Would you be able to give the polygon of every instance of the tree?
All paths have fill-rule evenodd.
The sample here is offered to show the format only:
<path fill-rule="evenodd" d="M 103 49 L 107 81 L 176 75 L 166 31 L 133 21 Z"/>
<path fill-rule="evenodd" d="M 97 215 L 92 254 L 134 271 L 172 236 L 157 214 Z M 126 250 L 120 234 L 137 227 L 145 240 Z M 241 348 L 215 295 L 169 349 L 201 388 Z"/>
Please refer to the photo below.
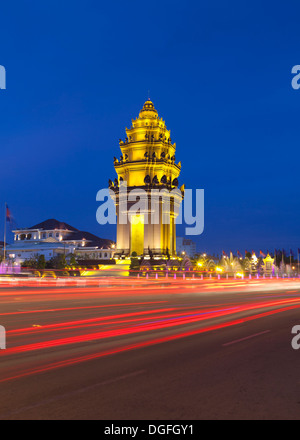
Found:
<path fill-rule="evenodd" d="M 140 261 L 137 257 L 137 254 L 134 250 L 131 255 L 130 273 L 133 274 L 139 271 L 140 267 Z"/>
<path fill-rule="evenodd" d="M 39 269 L 45 269 L 46 265 L 46 263 L 45 256 L 43 255 L 39 255 L 37 259 L 37 261 L 36 268 Z"/>
<path fill-rule="evenodd" d="M 67 265 L 65 255 L 61 254 L 51 258 L 46 264 L 46 267 L 50 269 L 64 269 Z"/>
<path fill-rule="evenodd" d="M 72 254 L 70 258 L 70 266 L 75 267 L 79 266 L 78 265 L 74 254 Z"/>
<path fill-rule="evenodd" d="M 33 258 L 26 259 L 21 263 L 21 267 L 24 268 L 29 268 L 36 269 L 37 267 L 37 257 L 31 257 Z"/>

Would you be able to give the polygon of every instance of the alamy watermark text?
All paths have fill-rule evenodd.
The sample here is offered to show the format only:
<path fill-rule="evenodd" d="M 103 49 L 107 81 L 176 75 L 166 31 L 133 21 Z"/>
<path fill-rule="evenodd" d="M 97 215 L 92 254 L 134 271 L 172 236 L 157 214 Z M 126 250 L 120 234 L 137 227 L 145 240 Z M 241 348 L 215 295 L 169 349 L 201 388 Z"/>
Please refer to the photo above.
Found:
<path fill-rule="evenodd" d="M 4 327 L 0 325 L 0 350 L 2 349 L 6 349 L 6 332 Z"/>
<path fill-rule="evenodd" d="M 0 89 L 6 89 L 6 71 L 4 66 L 0 65 Z"/>

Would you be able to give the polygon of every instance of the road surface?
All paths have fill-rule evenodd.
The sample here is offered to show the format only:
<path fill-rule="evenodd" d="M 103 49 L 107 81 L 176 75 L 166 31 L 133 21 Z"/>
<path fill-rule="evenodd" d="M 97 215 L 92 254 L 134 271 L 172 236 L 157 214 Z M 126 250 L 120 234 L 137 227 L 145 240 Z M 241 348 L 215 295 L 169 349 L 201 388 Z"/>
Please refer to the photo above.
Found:
<path fill-rule="evenodd" d="M 0 291 L 0 324 L 6 328 L 6 350 L 0 350 L 0 419 L 87 419 L 110 420 L 188 420 L 219 419 L 300 419 L 300 350 L 292 350 L 292 326 L 300 325 L 300 283 L 296 280 L 141 280 L 103 279 L 92 282 L 74 281 L 70 284 L 61 281 L 27 282 L 2 284 Z"/>

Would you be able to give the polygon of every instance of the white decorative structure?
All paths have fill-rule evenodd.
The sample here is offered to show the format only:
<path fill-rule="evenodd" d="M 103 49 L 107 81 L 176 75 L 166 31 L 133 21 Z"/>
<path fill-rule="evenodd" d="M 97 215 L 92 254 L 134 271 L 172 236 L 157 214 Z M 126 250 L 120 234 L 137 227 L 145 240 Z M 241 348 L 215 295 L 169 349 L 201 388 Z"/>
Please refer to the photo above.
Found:
<path fill-rule="evenodd" d="M 14 243 L 7 246 L 7 257 L 10 259 L 20 263 L 27 259 L 33 258 L 40 255 L 44 255 L 46 261 L 58 255 L 64 255 L 73 254 L 83 259 L 109 259 L 113 258 L 115 245 L 113 241 L 100 238 L 88 232 L 78 230 L 64 222 L 61 222 L 54 219 L 50 219 L 29 228 L 14 230 Z"/>

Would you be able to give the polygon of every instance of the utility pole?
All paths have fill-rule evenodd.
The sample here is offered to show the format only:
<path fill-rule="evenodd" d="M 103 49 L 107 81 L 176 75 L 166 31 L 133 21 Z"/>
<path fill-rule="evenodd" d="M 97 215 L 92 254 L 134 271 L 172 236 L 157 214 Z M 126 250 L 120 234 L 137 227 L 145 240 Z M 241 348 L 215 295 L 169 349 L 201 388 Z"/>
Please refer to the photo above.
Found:
<path fill-rule="evenodd" d="M 7 212 L 7 205 L 5 201 L 5 208 L 4 225 L 4 263 L 6 259 L 6 228 Z"/>

